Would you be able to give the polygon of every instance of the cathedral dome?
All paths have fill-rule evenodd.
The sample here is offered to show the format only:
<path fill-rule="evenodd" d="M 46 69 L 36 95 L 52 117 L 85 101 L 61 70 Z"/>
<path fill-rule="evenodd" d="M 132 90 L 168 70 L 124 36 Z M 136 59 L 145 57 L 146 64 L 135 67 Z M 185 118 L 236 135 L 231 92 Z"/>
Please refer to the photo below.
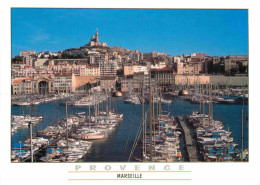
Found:
<path fill-rule="evenodd" d="M 121 97 L 122 95 L 123 94 L 119 91 L 115 91 L 113 95 L 115 97 Z"/>
<path fill-rule="evenodd" d="M 189 92 L 186 90 L 181 90 L 180 92 L 179 90 L 178 96 L 184 96 L 189 95 Z"/>

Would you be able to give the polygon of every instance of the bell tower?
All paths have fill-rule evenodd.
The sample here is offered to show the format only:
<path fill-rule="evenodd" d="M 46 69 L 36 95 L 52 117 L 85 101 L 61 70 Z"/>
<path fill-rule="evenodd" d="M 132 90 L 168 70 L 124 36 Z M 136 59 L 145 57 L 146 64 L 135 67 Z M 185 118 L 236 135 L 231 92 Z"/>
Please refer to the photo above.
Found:
<path fill-rule="evenodd" d="M 97 44 L 99 41 L 99 37 L 98 28 L 96 28 L 96 40 Z"/>

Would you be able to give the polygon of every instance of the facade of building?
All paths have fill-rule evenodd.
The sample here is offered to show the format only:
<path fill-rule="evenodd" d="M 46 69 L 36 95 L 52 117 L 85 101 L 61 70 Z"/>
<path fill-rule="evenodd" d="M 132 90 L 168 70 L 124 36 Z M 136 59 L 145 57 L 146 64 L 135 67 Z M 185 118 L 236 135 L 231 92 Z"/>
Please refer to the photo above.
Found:
<path fill-rule="evenodd" d="M 121 91 L 124 92 L 129 92 L 131 84 L 132 84 L 132 77 L 128 76 L 125 76 L 120 78 L 121 86 Z"/>
<path fill-rule="evenodd" d="M 164 92 L 168 92 L 172 90 L 174 84 L 174 80 L 173 69 L 169 68 L 165 68 L 161 69 L 151 69 L 151 78 L 154 79 L 156 87 L 159 88 Z"/>
<path fill-rule="evenodd" d="M 161 69 L 166 68 L 166 63 L 163 61 L 159 61 L 159 62 L 153 65 L 151 65 L 151 69 Z"/>
<path fill-rule="evenodd" d="M 204 60 L 206 55 L 204 54 L 206 53 L 192 53 L 191 56 L 191 58 L 196 58 L 200 60 Z"/>
<path fill-rule="evenodd" d="M 98 79 L 96 77 L 90 76 L 75 76 L 75 82 L 72 87 L 73 91 L 75 90 L 75 92 L 85 92 L 91 88 L 92 88 L 98 85 Z"/>
<path fill-rule="evenodd" d="M 101 77 L 100 80 L 100 86 L 101 90 L 106 92 L 111 91 L 117 90 L 116 89 L 116 77 L 110 76 L 112 77 L 106 76 L 108 77 Z"/>
<path fill-rule="evenodd" d="M 80 69 L 80 76 L 91 76 L 96 77 L 100 76 L 100 69 L 98 65 L 88 65 L 86 66 L 82 66 Z"/>
<path fill-rule="evenodd" d="M 112 77 L 116 76 L 117 72 L 117 62 L 115 61 L 109 60 L 111 61 L 104 61 L 100 62 L 100 76 L 112 76 Z"/>
<path fill-rule="evenodd" d="M 125 64 L 124 67 L 124 76 L 133 75 L 134 71 L 134 65 L 132 64 Z"/>
<path fill-rule="evenodd" d="M 15 95 L 34 94 L 33 93 L 33 85 L 32 78 L 30 77 L 26 77 L 28 78 L 22 78 L 14 79 L 12 83 L 12 94 Z"/>
<path fill-rule="evenodd" d="M 220 57 L 214 56 L 212 58 L 213 72 L 213 74 L 220 74 L 221 73 L 220 62 L 220 60 L 221 62 Z"/>
<path fill-rule="evenodd" d="M 75 92 L 75 88 L 72 87 L 74 87 L 76 82 L 75 75 L 72 73 L 62 73 L 64 74 L 60 73 L 62 74 L 55 74 L 54 81 L 54 88 L 55 92 L 60 93 L 68 93 Z"/>
<path fill-rule="evenodd" d="M 205 85 L 206 84 L 218 85 L 231 86 L 229 85 L 236 86 L 248 86 L 248 77 L 246 76 L 241 77 L 231 76 L 209 75 L 175 75 L 174 78 L 175 85 L 190 85 L 192 86 L 196 84 L 198 85 L 199 84 Z"/>
<path fill-rule="evenodd" d="M 135 65 L 133 67 L 133 73 L 138 73 L 143 72 L 141 73 L 148 74 L 149 73 L 148 70 L 147 66 Z"/>
<path fill-rule="evenodd" d="M 244 64 L 248 62 L 248 55 L 230 55 L 224 58 L 225 74 L 228 75 L 233 74 L 240 73 L 240 70 L 241 66 L 245 67 L 246 69 L 242 72 L 246 71 L 245 73 L 247 72 L 247 66 L 243 66 L 243 62 Z"/>
<path fill-rule="evenodd" d="M 186 85 L 203 84 L 209 84 L 210 80 L 210 76 L 206 76 L 190 75 L 175 75 L 174 78 L 175 85 Z"/>
<path fill-rule="evenodd" d="M 131 76 L 125 76 L 120 78 L 121 86 L 121 91 L 124 92 L 142 92 L 142 89 L 148 90 L 149 88 L 149 75 L 143 72 L 137 72 L 139 73 L 135 73 Z M 154 85 L 154 80 L 153 83 Z"/>
<path fill-rule="evenodd" d="M 54 92 L 54 77 L 51 75 L 37 75 L 37 76 L 21 78 L 14 78 L 12 81 L 12 94 L 15 95 L 37 94 L 48 94 Z"/>
<path fill-rule="evenodd" d="M 23 50 L 25 51 L 20 51 L 20 56 L 24 57 L 32 55 L 36 55 L 36 51 L 32 50 Z"/>

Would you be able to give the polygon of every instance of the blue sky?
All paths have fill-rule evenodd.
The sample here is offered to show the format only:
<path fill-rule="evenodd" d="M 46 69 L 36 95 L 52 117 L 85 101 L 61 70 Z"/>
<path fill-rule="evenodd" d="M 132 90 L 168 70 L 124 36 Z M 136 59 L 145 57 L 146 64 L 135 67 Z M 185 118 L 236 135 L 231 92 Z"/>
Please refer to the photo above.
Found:
<path fill-rule="evenodd" d="M 90 37 L 95 33 L 97 27 L 99 30 L 100 43 L 106 41 L 109 46 L 120 46 L 124 48 L 133 50 L 136 49 L 142 52 L 149 52 L 153 51 L 169 53 L 172 56 L 197 52 L 204 52 L 210 56 L 239 55 L 248 55 L 248 10 L 213 10 L 157 9 L 40 9 L 12 8 L 11 12 L 12 30 L 12 56 L 19 55 L 20 50 L 53 51 L 53 52 L 82 46 L 89 42 Z"/>

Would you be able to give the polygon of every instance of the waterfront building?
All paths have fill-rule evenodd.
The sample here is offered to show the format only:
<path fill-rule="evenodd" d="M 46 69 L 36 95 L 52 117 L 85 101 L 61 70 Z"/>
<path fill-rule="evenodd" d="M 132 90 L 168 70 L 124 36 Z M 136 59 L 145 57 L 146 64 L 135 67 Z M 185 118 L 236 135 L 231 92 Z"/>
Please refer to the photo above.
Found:
<path fill-rule="evenodd" d="M 121 77 L 120 79 L 121 87 L 121 91 L 124 92 L 142 92 L 143 87 L 144 85 L 144 89 L 147 90 L 149 89 L 149 74 L 147 74 L 143 72 L 137 72 L 132 75 L 126 76 Z M 154 79 L 152 79 L 152 84 L 154 84 Z"/>
<path fill-rule="evenodd" d="M 78 92 L 85 92 L 91 88 L 97 86 L 99 81 L 96 77 L 92 76 L 75 76 L 75 82 L 72 87 L 73 91 Z"/>
<path fill-rule="evenodd" d="M 174 78 L 175 85 L 187 85 L 204 84 L 209 84 L 210 82 L 210 76 L 198 75 L 175 75 Z"/>
<path fill-rule="evenodd" d="M 152 77 L 155 81 L 155 85 L 163 91 L 163 92 L 167 92 L 171 91 L 174 84 L 174 78 L 173 74 L 174 70 L 170 68 L 164 68 L 162 69 L 151 69 L 151 79 Z"/>
<path fill-rule="evenodd" d="M 210 57 L 209 57 L 205 59 L 204 64 L 204 68 L 203 66 L 204 70 L 203 73 L 206 74 L 212 74 L 213 72 L 213 59 Z"/>
<path fill-rule="evenodd" d="M 188 75 L 195 74 L 199 74 L 203 73 L 203 62 L 198 61 L 194 60 L 189 62 L 181 62 L 181 60 L 179 58 L 174 60 L 176 61 L 173 66 L 178 75 L 184 75 L 182 74 Z"/>
<path fill-rule="evenodd" d="M 192 86 L 196 84 L 210 84 L 214 85 L 231 86 L 229 85 L 236 86 L 248 86 L 248 77 L 246 76 L 233 76 L 207 75 L 174 75 L 174 84 L 177 85 L 190 85 Z"/>
<path fill-rule="evenodd" d="M 12 81 L 12 94 L 15 95 L 19 95 L 32 94 L 33 92 L 33 88 L 32 77 L 28 77 L 26 78 L 17 78 L 13 80 Z"/>
<path fill-rule="evenodd" d="M 247 73 L 248 69 L 247 68 L 248 59 L 248 55 L 230 55 L 226 57 L 222 57 L 224 58 L 225 74 L 228 75 L 240 73 Z"/>
<path fill-rule="evenodd" d="M 62 93 L 70 93 L 75 91 L 75 88 L 72 87 L 75 87 L 76 79 L 75 80 L 75 75 L 72 73 L 61 73 L 59 74 L 55 74 L 54 83 L 54 88 L 55 92 Z"/>
<path fill-rule="evenodd" d="M 143 88 L 148 89 L 149 85 L 149 77 L 148 73 L 143 72 L 141 71 L 142 72 L 137 72 L 133 74 L 133 78 L 132 83 L 133 92 L 142 92 L 143 86 L 146 86 Z"/>
<path fill-rule="evenodd" d="M 54 92 L 54 76 L 52 75 L 36 75 L 32 77 L 18 78 L 16 78 L 12 79 L 12 81 L 11 90 L 13 95 L 17 95 L 36 94 L 48 94 Z"/>
<path fill-rule="evenodd" d="M 132 76 L 124 76 L 120 78 L 121 87 L 121 91 L 124 92 L 129 92 L 130 88 L 130 84 L 132 84 Z"/>
<path fill-rule="evenodd" d="M 215 56 L 212 57 L 213 70 L 213 74 L 220 74 L 221 73 L 220 60 L 221 62 L 220 57 L 216 56 Z"/>
<path fill-rule="evenodd" d="M 107 92 L 116 90 L 116 86 L 115 88 L 116 82 L 116 77 L 114 76 L 102 76 L 100 79 L 100 86 L 101 90 Z"/>

